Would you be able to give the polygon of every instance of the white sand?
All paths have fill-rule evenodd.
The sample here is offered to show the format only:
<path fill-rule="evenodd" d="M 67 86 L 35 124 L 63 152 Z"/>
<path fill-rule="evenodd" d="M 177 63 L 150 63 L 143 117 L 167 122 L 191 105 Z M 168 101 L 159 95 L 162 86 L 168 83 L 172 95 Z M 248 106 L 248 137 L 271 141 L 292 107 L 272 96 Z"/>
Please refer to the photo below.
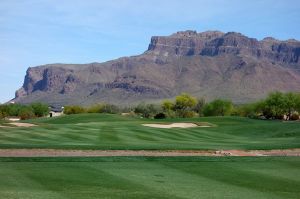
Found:
<path fill-rule="evenodd" d="M 144 126 L 156 128 L 188 128 L 199 127 L 199 126 L 193 123 L 174 123 L 170 124 L 141 124 Z M 205 126 L 208 127 L 210 126 Z"/>
<path fill-rule="evenodd" d="M 33 124 L 27 123 L 23 123 L 15 122 L 11 122 L 13 123 L 9 123 L 17 127 L 31 127 L 38 126 Z"/>

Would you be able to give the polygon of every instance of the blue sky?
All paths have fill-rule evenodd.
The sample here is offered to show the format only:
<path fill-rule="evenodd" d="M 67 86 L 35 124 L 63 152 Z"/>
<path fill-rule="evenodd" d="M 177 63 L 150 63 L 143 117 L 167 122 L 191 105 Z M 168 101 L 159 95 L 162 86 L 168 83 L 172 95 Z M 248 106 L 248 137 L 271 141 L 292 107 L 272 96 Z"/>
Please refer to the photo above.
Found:
<path fill-rule="evenodd" d="M 182 30 L 195 30 L 199 32 L 209 30 L 219 30 L 224 32 L 233 31 L 240 32 L 250 37 L 261 39 L 267 36 L 271 36 L 282 40 L 293 38 L 300 40 L 300 0 L 294 0 L 191 0 L 187 1 L 177 0 L 113 0 L 107 1 L 95 0 L 0 0 L 0 102 L 4 102 L 14 97 L 14 92 L 22 85 L 27 67 L 51 63 L 78 63 L 101 62 L 119 57 L 140 54 L 146 50 L 152 35 L 167 35 Z"/>

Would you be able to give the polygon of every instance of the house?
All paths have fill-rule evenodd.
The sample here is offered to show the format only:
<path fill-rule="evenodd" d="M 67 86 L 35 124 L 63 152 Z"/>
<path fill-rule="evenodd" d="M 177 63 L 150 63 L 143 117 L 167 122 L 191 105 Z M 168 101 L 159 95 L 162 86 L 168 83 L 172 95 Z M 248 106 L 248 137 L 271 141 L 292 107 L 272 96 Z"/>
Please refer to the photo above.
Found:
<path fill-rule="evenodd" d="M 52 106 L 50 106 L 49 109 L 49 117 L 57 117 L 63 115 L 63 113 L 64 107 Z"/>

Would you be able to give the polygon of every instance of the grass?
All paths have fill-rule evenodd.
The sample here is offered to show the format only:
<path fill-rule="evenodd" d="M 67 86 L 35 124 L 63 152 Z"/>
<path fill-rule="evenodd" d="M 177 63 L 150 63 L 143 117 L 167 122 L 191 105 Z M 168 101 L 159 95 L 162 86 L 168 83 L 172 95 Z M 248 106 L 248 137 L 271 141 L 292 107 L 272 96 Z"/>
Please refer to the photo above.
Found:
<path fill-rule="evenodd" d="M 7 199 L 65 199 L 69 198 L 76 199 L 82 198 L 86 199 L 95 198 L 170 198 L 174 199 L 185 198 L 223 198 L 238 199 L 257 198 L 269 199 L 290 198 L 294 199 L 300 197 L 300 158 L 290 157 L 250 157 L 246 158 L 236 157 L 182 157 L 162 158 L 122 157 L 108 157 L 104 158 L 0 158 L 0 197 Z"/>
<path fill-rule="evenodd" d="M 81 157 L 77 158 L 65 157 L 48 158 L 43 156 L 38 158 L 0 158 L 0 198 L 11 199 L 48 199 L 135 198 L 170 198 L 174 199 L 185 198 L 200 198 L 261 199 L 300 198 L 300 157 L 294 157 Z M 211 117 L 203 118 L 152 120 L 104 114 L 84 114 L 52 118 L 47 118 L 25 121 L 39 125 L 35 127 L 27 128 L 22 127 L 10 128 L 0 128 L 0 148 L 46 148 L 69 149 L 152 149 L 156 150 L 175 149 L 263 149 L 300 148 L 300 122 L 266 121 L 235 117 Z M 168 129 L 160 129 L 142 126 L 145 123 L 172 123 L 174 122 L 192 122 L 198 124 L 211 124 L 212 128 Z"/>
<path fill-rule="evenodd" d="M 300 148 L 300 122 L 267 121 L 236 117 L 209 117 L 186 119 L 175 119 L 153 120 L 105 114 L 83 114 L 79 115 L 64 116 L 57 118 L 46 118 L 27 121 L 38 125 L 38 127 L 24 128 L 20 127 L 16 128 L 0 128 L 0 148 L 43 148 L 66 149 L 130 149 L 134 150 L 147 149 L 159 150 L 176 149 L 273 149 L 296 148 Z M 181 129 L 177 128 L 169 129 L 161 129 L 142 126 L 141 124 L 148 123 L 160 123 L 182 122 L 209 123 L 214 126 L 210 128 L 197 128 Z"/>

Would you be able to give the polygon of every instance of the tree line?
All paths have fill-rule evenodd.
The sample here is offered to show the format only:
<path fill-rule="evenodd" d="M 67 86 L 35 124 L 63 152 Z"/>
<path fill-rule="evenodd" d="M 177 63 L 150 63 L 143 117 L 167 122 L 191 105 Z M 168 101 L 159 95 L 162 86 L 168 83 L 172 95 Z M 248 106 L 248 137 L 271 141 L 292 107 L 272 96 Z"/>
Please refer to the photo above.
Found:
<path fill-rule="evenodd" d="M 43 103 L 33 103 L 29 105 L 15 104 L 8 104 L 0 105 L 0 119 L 2 119 L 6 117 L 18 117 L 23 120 L 28 119 L 39 117 L 43 117 L 47 115 L 48 115 L 49 111 L 48 105 Z"/>
<path fill-rule="evenodd" d="M 240 105 L 234 105 L 231 100 L 217 99 L 207 103 L 203 98 L 197 98 L 185 93 L 177 96 L 174 101 L 166 100 L 159 104 L 151 104 L 141 103 L 135 106 L 129 107 L 120 107 L 116 105 L 103 103 L 97 104 L 87 107 L 75 105 L 76 106 L 64 106 L 64 114 L 71 115 L 69 114 L 92 113 L 108 113 L 113 114 L 128 113 L 137 116 L 148 118 L 162 119 L 165 118 L 186 118 L 206 116 L 239 116 L 252 118 L 271 119 L 299 120 L 300 104 L 300 94 L 290 92 L 286 93 L 278 92 L 272 92 L 265 99 L 252 103 Z M 0 105 L 0 118 L 4 118 L 8 116 L 17 116 L 23 119 L 27 119 L 46 116 L 49 112 L 48 105 L 41 103 L 35 103 L 28 105 L 13 104 L 5 105 Z"/>
<path fill-rule="evenodd" d="M 98 104 L 86 108 L 79 106 L 66 106 L 64 113 L 67 114 L 90 113 L 119 113 L 130 112 L 135 115 L 146 118 L 153 118 L 157 119 L 170 118 L 188 118 L 200 116 L 238 116 L 254 118 L 269 119 L 276 119 L 295 120 L 299 119 L 300 105 L 300 94 L 291 92 L 287 93 L 277 92 L 272 92 L 265 99 L 252 103 L 240 105 L 234 105 L 231 100 L 220 99 L 216 99 L 210 102 L 206 102 L 203 98 L 197 98 L 185 93 L 177 96 L 174 101 L 166 100 L 159 104 L 153 104 L 141 103 L 132 107 L 121 108 L 115 105 L 107 104 Z"/>

